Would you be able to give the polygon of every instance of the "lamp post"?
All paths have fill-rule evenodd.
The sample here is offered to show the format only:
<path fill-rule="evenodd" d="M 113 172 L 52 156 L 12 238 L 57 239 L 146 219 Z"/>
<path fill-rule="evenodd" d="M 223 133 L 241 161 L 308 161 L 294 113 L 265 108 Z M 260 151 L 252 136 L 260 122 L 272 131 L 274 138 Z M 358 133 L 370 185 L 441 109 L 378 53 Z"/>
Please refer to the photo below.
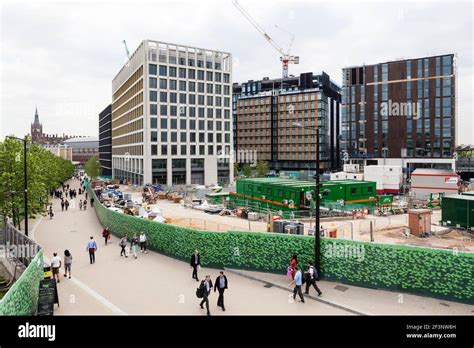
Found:
<path fill-rule="evenodd" d="M 25 235 L 28 236 L 28 197 L 27 176 L 27 142 L 25 137 L 25 139 L 19 138 L 12 136 L 8 136 L 5 138 L 9 138 L 22 141 L 24 146 L 24 205 L 25 227 Z"/>
<path fill-rule="evenodd" d="M 319 142 L 319 127 L 304 126 L 300 123 L 293 123 L 293 126 L 306 129 L 309 129 L 316 132 L 316 148 L 317 146 L 316 155 L 316 172 L 315 176 L 316 186 L 315 225 L 315 267 L 319 275 L 320 273 L 321 248 L 320 241 L 321 236 L 320 231 L 320 180 L 319 173 L 320 165 Z"/>

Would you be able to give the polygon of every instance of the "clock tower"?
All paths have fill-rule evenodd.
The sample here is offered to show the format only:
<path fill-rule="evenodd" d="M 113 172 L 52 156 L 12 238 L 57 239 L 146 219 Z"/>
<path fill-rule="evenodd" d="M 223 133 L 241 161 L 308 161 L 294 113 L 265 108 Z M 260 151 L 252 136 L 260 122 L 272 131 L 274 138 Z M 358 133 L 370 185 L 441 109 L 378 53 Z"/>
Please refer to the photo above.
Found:
<path fill-rule="evenodd" d="M 43 132 L 42 125 L 39 121 L 39 118 L 37 108 L 36 109 L 35 114 L 34 123 L 31 124 L 31 128 L 32 142 L 35 143 L 40 143 L 43 136 Z"/>

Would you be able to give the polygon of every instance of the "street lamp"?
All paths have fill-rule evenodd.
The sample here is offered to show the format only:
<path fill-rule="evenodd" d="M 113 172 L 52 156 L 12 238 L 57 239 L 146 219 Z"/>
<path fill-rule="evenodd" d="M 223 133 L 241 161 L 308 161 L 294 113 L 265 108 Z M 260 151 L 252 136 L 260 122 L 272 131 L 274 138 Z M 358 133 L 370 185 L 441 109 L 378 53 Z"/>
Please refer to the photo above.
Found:
<path fill-rule="evenodd" d="M 27 176 L 27 142 L 25 137 L 25 139 L 19 138 L 12 136 L 8 136 L 5 138 L 9 138 L 22 141 L 24 146 L 24 204 L 25 226 L 25 235 L 28 236 L 28 197 Z"/>
<path fill-rule="evenodd" d="M 319 275 L 320 273 L 320 261 L 321 257 L 320 232 L 320 185 L 319 170 L 320 166 L 319 143 L 319 127 L 304 126 L 300 123 L 294 121 L 293 126 L 296 127 L 313 130 L 316 131 L 316 144 L 317 148 L 316 153 L 316 189 L 315 226 L 315 267 Z"/>

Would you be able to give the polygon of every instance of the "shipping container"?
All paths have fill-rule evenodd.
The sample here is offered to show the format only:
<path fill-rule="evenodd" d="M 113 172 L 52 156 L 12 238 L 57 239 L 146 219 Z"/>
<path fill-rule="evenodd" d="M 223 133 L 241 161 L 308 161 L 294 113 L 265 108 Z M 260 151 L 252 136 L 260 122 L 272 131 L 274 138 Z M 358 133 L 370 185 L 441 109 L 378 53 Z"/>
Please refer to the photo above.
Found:
<path fill-rule="evenodd" d="M 463 195 L 455 194 L 453 195 L 447 195 L 443 197 L 441 202 L 442 212 L 442 225 L 473 230 L 474 230 L 474 196 L 470 195 Z"/>
<path fill-rule="evenodd" d="M 457 193 L 458 189 L 459 175 L 452 171 L 433 169 L 417 168 L 411 175 L 411 190 L 412 196 L 416 199 L 427 199 L 431 193 L 439 193 L 450 194 Z"/>

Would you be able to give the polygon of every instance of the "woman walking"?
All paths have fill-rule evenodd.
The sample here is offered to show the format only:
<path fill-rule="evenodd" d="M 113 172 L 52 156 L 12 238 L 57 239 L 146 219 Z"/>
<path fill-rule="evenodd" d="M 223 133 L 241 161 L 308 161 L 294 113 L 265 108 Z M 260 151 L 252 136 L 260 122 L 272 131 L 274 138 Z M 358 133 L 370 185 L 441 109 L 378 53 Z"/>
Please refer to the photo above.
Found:
<path fill-rule="evenodd" d="M 125 256 L 126 259 L 128 257 L 126 252 L 127 240 L 127 235 L 123 236 L 119 243 L 120 247 L 121 247 L 121 251 L 120 256 Z"/>
<path fill-rule="evenodd" d="M 134 233 L 131 240 L 131 254 L 135 257 L 133 258 L 137 259 L 137 255 L 138 239 L 136 233 Z"/>
<path fill-rule="evenodd" d="M 81 211 L 82 209 L 82 198 L 79 202 L 79 207 Z"/>
<path fill-rule="evenodd" d="M 110 234 L 111 234 L 109 230 L 108 226 L 106 226 L 103 231 L 102 236 L 103 236 L 105 241 L 105 245 L 107 245 L 108 241 L 110 238 Z"/>
<path fill-rule="evenodd" d="M 72 255 L 67 248 L 64 252 L 64 262 L 65 272 L 64 277 L 68 277 L 67 276 L 69 272 L 69 279 L 71 279 L 71 271 L 72 259 Z"/>

